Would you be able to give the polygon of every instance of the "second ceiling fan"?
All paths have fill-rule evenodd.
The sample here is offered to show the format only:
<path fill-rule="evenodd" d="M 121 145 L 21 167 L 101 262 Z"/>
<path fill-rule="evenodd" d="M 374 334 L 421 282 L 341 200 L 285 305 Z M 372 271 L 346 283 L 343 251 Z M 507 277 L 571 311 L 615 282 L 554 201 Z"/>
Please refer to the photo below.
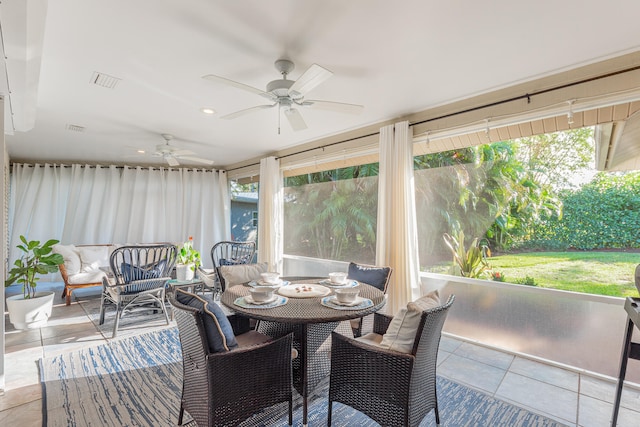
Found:
<path fill-rule="evenodd" d="M 312 64 L 296 81 L 288 80 L 287 76 L 295 67 L 292 61 L 285 59 L 280 59 L 275 62 L 275 68 L 282 74 L 282 79 L 273 80 L 267 84 L 266 91 L 216 75 L 204 75 L 204 79 L 221 83 L 241 89 L 259 95 L 272 103 L 264 105 L 259 105 L 222 116 L 223 119 L 233 119 L 255 111 L 277 107 L 282 110 L 293 130 L 298 131 L 306 129 L 307 125 L 297 107 L 322 109 L 346 113 L 358 114 L 364 109 L 362 105 L 351 104 L 338 102 L 317 100 L 309 100 L 305 99 L 306 94 L 332 76 L 332 72 L 316 64 Z M 280 127 L 278 123 L 278 133 L 280 133 Z M 280 117 L 279 113 L 278 122 Z"/>

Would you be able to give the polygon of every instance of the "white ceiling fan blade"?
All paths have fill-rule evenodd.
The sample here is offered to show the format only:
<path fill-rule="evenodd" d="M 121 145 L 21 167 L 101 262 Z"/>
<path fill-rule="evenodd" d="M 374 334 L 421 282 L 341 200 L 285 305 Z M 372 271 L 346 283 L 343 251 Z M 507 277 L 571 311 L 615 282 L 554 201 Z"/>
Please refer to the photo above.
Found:
<path fill-rule="evenodd" d="M 232 113 L 229 114 L 221 117 L 223 119 L 234 119 L 236 118 L 252 112 L 255 111 L 272 108 L 278 104 L 273 104 L 271 105 L 261 105 L 242 110 Z"/>
<path fill-rule="evenodd" d="M 304 95 L 322 83 L 333 75 L 332 72 L 316 64 L 312 64 L 293 84 L 289 89 L 289 94 L 294 95 Z"/>
<path fill-rule="evenodd" d="M 336 102 L 331 101 L 313 100 L 305 100 L 302 104 L 303 106 L 307 106 L 311 108 L 327 110 L 345 113 L 353 114 L 357 114 L 361 113 L 364 108 L 362 105 L 353 104 Z"/>
<path fill-rule="evenodd" d="M 238 82 L 222 77 L 209 74 L 201 77 L 207 80 L 221 83 L 253 93 L 274 101 L 278 98 L 272 94 L 257 88 Z"/>
<path fill-rule="evenodd" d="M 291 108 L 284 111 L 284 113 L 288 120 L 293 130 L 296 131 L 307 129 L 307 126 L 304 120 L 298 110 L 293 108 Z"/>
<path fill-rule="evenodd" d="M 195 152 L 188 150 L 180 149 L 179 149 L 172 151 L 171 155 L 172 154 L 174 156 L 188 156 L 196 154 Z"/>
<path fill-rule="evenodd" d="M 213 165 L 215 161 L 211 160 L 194 157 L 186 156 L 180 156 L 181 161 L 182 160 L 186 160 L 201 163 L 209 165 Z"/>
<path fill-rule="evenodd" d="M 171 155 L 165 155 L 164 158 L 170 166 L 179 166 L 179 164 L 178 160 Z"/>

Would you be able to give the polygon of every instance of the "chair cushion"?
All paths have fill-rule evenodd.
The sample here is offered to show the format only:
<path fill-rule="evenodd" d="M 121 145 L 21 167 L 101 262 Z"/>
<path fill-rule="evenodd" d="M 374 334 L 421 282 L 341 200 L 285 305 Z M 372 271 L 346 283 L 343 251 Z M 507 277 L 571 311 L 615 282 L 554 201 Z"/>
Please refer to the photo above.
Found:
<path fill-rule="evenodd" d="M 356 338 L 356 340 L 367 344 L 379 347 L 381 347 L 381 342 L 383 338 L 383 335 L 371 332 L 360 337 Z"/>
<path fill-rule="evenodd" d="M 208 296 L 200 296 L 186 291 L 182 289 L 176 289 L 175 294 L 176 300 L 182 304 L 198 309 L 202 316 L 207 338 L 210 353 L 229 351 L 239 346 L 234 333 L 231 324 L 221 308 Z"/>
<path fill-rule="evenodd" d="M 267 272 L 268 268 L 268 265 L 265 261 L 264 263 L 237 265 L 223 265 L 218 269 L 223 278 L 227 287 L 255 280 L 261 279 L 261 273 Z"/>
<path fill-rule="evenodd" d="M 405 353 L 411 353 L 420 321 L 422 312 L 440 305 L 439 294 L 437 290 L 413 302 L 408 303 L 406 308 L 401 309 L 393 318 L 380 344 L 381 347 Z"/>
<path fill-rule="evenodd" d="M 166 260 L 161 260 L 155 264 L 151 264 L 144 266 L 138 266 L 125 263 L 121 263 L 121 270 L 123 278 L 126 283 L 137 280 L 142 280 L 162 277 L 166 264 Z"/>
<path fill-rule="evenodd" d="M 109 250 L 109 246 L 89 246 L 83 247 L 79 246 L 77 250 L 80 256 L 81 264 L 80 272 L 89 272 L 99 270 L 99 267 L 108 265 Z"/>
<path fill-rule="evenodd" d="M 75 245 L 65 245 L 57 244 L 52 247 L 52 252 L 59 254 L 63 257 L 64 261 L 64 265 L 68 275 L 71 275 L 79 273 L 81 268 L 81 261 L 80 256 Z"/>
<path fill-rule="evenodd" d="M 351 262 L 348 268 L 348 278 L 371 285 L 383 291 L 390 272 L 390 267 L 378 267 L 361 265 Z"/>

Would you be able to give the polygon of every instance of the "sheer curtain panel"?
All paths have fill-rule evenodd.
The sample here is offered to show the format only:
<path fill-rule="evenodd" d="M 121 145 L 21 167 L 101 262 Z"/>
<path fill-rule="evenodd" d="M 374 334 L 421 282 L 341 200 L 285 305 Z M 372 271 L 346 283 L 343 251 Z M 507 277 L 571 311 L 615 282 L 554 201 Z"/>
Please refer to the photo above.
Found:
<path fill-rule="evenodd" d="M 18 255 L 15 249 L 21 234 L 32 240 L 59 239 L 63 244 L 140 243 L 169 242 L 180 243 L 193 236 L 195 248 L 206 254 L 217 241 L 228 239 L 230 233 L 228 193 L 226 175 L 217 171 L 198 169 L 183 169 L 74 165 L 70 166 L 14 164 L 12 169 L 9 220 L 11 241 L 10 264 Z M 204 267 L 210 267 L 211 259 L 203 255 Z"/>
<path fill-rule="evenodd" d="M 283 272 L 283 242 L 282 238 L 283 232 L 283 175 L 280 169 L 280 161 L 274 157 L 268 157 L 261 160 L 260 167 L 258 222 L 258 262 L 267 262 L 271 271 Z"/>
<path fill-rule="evenodd" d="M 413 146 L 412 137 L 408 122 L 405 121 L 381 128 L 380 133 L 380 148 L 376 261 L 377 265 L 388 265 L 394 269 L 388 289 L 388 301 L 384 309 L 387 313 L 394 314 L 408 303 L 419 296 L 419 265 L 413 169 Z"/>

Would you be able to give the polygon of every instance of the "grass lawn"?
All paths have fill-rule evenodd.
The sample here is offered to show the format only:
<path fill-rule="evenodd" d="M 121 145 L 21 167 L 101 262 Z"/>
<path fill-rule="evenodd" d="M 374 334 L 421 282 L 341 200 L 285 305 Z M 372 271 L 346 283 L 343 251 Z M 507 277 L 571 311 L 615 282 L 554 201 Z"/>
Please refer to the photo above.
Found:
<path fill-rule="evenodd" d="M 494 272 L 499 271 L 505 278 L 505 282 L 516 283 L 519 279 L 523 279 L 527 276 L 532 277 L 535 281 L 536 286 L 564 290 L 620 297 L 638 297 L 638 292 L 634 283 L 634 274 L 636 266 L 640 263 L 640 253 L 616 252 L 597 252 L 541 252 L 523 253 L 494 256 L 488 259 L 489 264 Z M 429 271 L 445 273 L 447 269 L 435 268 Z"/>

